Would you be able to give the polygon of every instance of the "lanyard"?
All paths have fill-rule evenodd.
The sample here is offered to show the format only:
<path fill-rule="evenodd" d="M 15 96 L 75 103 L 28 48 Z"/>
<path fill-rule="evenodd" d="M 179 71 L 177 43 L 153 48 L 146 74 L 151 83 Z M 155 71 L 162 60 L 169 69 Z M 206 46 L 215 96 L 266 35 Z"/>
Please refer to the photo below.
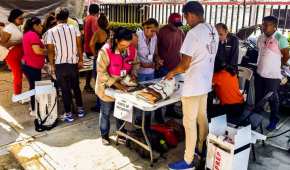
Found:
<path fill-rule="evenodd" d="M 212 41 L 215 41 L 215 35 L 213 27 L 210 25 L 210 26 L 206 24 L 205 25 L 209 30 L 211 34 L 212 38 Z"/>
<path fill-rule="evenodd" d="M 215 36 L 214 29 L 210 24 L 210 28 L 207 24 L 205 24 L 207 28 L 208 28 L 211 33 L 212 38 L 211 42 L 207 45 L 207 49 L 209 53 L 210 54 L 214 54 L 215 51 L 216 53 L 216 51 Z"/>
<path fill-rule="evenodd" d="M 145 40 L 146 48 L 148 49 L 149 53 L 150 56 L 151 54 L 151 37 L 148 42 L 148 44 L 146 40 L 147 40 L 145 36 L 144 30 L 142 35 L 143 37 L 144 42 Z"/>

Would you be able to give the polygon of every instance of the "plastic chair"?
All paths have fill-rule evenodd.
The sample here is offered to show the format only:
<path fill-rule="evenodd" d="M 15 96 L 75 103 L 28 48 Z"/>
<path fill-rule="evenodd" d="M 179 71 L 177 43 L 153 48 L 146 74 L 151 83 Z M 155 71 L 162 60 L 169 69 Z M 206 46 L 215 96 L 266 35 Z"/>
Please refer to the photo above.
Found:
<path fill-rule="evenodd" d="M 239 66 L 238 67 L 238 74 L 239 80 L 240 90 L 242 90 L 244 94 L 245 93 L 250 90 L 248 90 L 249 86 L 247 89 L 247 80 L 248 82 L 249 83 L 253 77 L 253 71 L 250 69 L 245 67 Z"/>
<path fill-rule="evenodd" d="M 245 100 L 248 105 L 254 105 L 255 103 L 254 86 L 254 80 L 253 71 L 250 69 L 245 67 L 239 66 L 238 69 L 239 84 L 241 92 L 243 95 Z"/>

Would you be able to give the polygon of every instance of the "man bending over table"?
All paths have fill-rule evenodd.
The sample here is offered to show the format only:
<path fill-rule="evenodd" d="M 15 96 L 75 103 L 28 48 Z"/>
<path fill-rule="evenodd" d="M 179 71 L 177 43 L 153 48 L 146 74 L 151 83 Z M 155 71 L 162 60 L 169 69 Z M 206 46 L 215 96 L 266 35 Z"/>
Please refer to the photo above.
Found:
<path fill-rule="evenodd" d="M 219 39 L 216 28 L 205 22 L 203 17 L 204 13 L 204 10 L 200 2 L 192 1 L 185 4 L 183 8 L 183 12 L 188 24 L 191 26 L 191 30 L 187 34 L 181 49 L 182 59 L 178 66 L 167 74 L 166 79 L 172 79 L 176 74 L 185 73 L 184 83 L 182 91 L 182 97 L 183 123 L 185 130 L 186 139 L 185 144 L 185 152 L 184 159 L 175 163 L 169 164 L 169 169 L 179 170 L 182 169 L 192 169 L 199 166 L 194 163 L 195 151 L 196 144 L 197 142 L 198 154 L 198 160 L 204 160 L 202 154 L 204 145 L 208 132 L 208 123 L 206 111 L 207 107 L 207 95 L 211 90 L 215 56 L 216 56 Z"/>

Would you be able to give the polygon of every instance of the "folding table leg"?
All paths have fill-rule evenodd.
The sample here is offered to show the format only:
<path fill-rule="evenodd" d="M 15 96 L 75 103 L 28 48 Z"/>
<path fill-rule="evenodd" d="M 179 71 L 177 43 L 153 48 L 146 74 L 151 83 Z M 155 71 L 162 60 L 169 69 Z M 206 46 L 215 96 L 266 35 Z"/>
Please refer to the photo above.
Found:
<path fill-rule="evenodd" d="M 118 131 L 122 131 L 122 130 L 125 126 L 126 125 L 126 121 L 124 121 L 124 122 L 121 127 L 120 127 Z M 117 133 L 116 143 L 118 146 L 119 142 L 119 134 Z"/>
<path fill-rule="evenodd" d="M 150 141 L 149 140 L 147 136 L 147 134 L 145 128 L 145 116 L 146 112 L 144 111 L 142 111 L 142 131 L 145 138 L 146 143 L 148 146 L 150 154 L 151 166 L 153 166 L 154 161 L 153 156 L 153 152 Z"/>
<path fill-rule="evenodd" d="M 253 157 L 253 161 L 256 162 L 256 155 L 255 148 L 254 144 L 251 144 L 252 151 Z"/>
<path fill-rule="evenodd" d="M 261 122 L 260 126 L 260 130 L 262 135 L 264 134 L 263 130 L 263 126 Z M 265 146 L 265 141 L 263 139 L 262 144 L 264 148 Z"/>

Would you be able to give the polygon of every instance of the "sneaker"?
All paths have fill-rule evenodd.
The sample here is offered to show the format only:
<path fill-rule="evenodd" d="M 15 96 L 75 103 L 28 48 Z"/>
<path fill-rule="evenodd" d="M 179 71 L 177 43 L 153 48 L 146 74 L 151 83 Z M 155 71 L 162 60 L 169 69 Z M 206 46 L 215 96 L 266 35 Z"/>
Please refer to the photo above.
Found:
<path fill-rule="evenodd" d="M 271 120 L 269 124 L 266 128 L 268 131 L 272 131 L 275 130 L 279 121 L 279 119 L 277 118 L 275 118 Z"/>
<path fill-rule="evenodd" d="M 72 123 L 74 120 L 72 113 L 65 113 L 64 116 L 63 120 L 64 118 L 64 122 L 68 123 Z"/>
<path fill-rule="evenodd" d="M 79 118 L 83 118 L 85 116 L 85 112 L 83 108 L 82 107 L 78 109 L 78 116 Z"/>
<path fill-rule="evenodd" d="M 90 93 L 95 93 L 94 89 L 90 86 L 85 86 L 84 89 L 85 92 Z"/>
<path fill-rule="evenodd" d="M 168 167 L 170 170 L 194 170 L 195 168 L 196 167 L 192 164 L 194 163 L 188 164 L 183 160 L 181 161 L 180 161 L 173 163 L 169 164 Z"/>
<path fill-rule="evenodd" d="M 111 144 L 109 137 L 108 136 L 106 137 L 102 137 L 102 144 L 106 146 Z"/>

